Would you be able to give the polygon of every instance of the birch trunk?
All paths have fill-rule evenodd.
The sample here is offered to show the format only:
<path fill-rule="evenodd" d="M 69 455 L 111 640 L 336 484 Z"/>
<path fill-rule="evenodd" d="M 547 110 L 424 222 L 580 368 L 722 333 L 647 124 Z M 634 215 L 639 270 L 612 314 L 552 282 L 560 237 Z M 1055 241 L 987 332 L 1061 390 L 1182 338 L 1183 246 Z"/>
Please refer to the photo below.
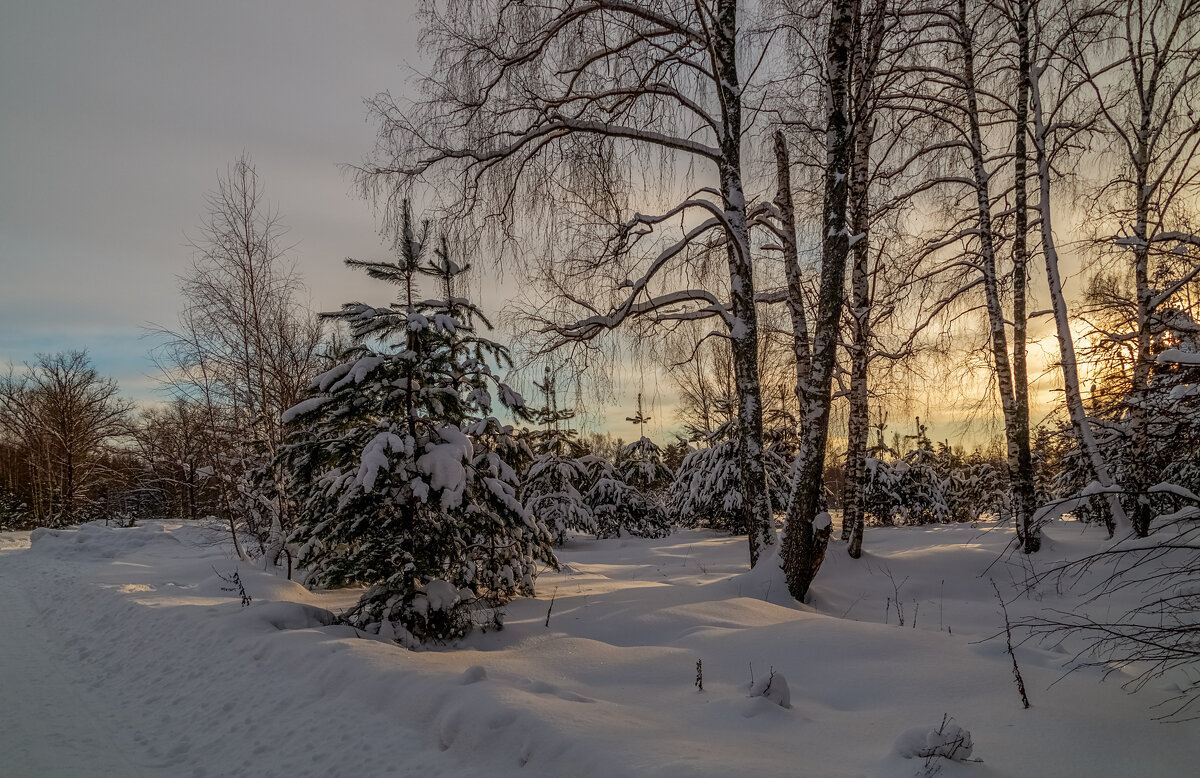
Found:
<path fill-rule="evenodd" d="M 737 0 L 722 0 L 718 4 L 713 55 L 717 70 L 723 122 L 721 141 L 720 184 L 728 227 L 727 256 L 731 287 L 731 309 L 735 321 L 730 334 L 738 401 L 738 419 L 740 428 L 741 470 L 744 521 L 747 531 L 751 566 L 756 565 L 764 547 L 774 545 L 773 519 L 764 464 L 762 405 L 758 368 L 758 330 L 746 206 L 741 173 L 741 98 L 736 59 Z"/>
<path fill-rule="evenodd" d="M 804 408 L 804 386 L 808 383 L 811 370 L 811 356 L 808 327 L 804 304 L 802 277 L 799 261 L 795 209 L 791 191 L 789 154 L 783 132 L 775 131 L 774 138 L 778 190 L 774 201 L 780 213 L 782 249 L 788 293 L 787 306 L 793 330 L 793 347 L 796 364 L 796 382 L 794 390 L 800 408 Z"/>
<path fill-rule="evenodd" d="M 1039 87 L 1040 73 L 1034 72 L 1029 79 L 1030 106 L 1033 122 L 1033 137 L 1038 178 L 1040 230 L 1051 302 L 1056 324 L 1067 409 L 1076 441 L 1095 479 L 1106 492 L 1105 502 L 1108 510 L 1107 521 L 1111 535 L 1118 531 L 1126 534 L 1132 527 L 1113 489 L 1113 483 L 1107 464 L 1097 445 L 1085 412 L 1079 383 L 1077 363 L 1061 279 L 1058 257 L 1053 232 L 1050 179 L 1051 171 L 1047 148 L 1047 136 Z"/>
<path fill-rule="evenodd" d="M 1007 470 L 1014 492 L 1014 510 L 1017 530 L 1025 552 L 1035 551 L 1040 544 L 1030 532 L 1032 517 L 1032 461 L 1030 457 L 1027 400 L 1024 416 L 1020 413 L 1017 392 L 1027 396 L 1027 379 L 1020 378 L 1021 388 L 1017 390 L 1012 363 L 1009 356 L 1003 305 L 1000 297 L 993 225 L 991 217 L 990 175 L 984 155 L 975 71 L 973 33 L 968 19 L 965 0 L 958 0 L 958 33 L 963 55 L 963 82 L 966 99 L 978 223 L 979 261 L 989 325 L 991 348 L 1004 420 Z M 1024 368 L 1024 321 L 1021 333 L 1014 332 L 1014 359 Z M 1014 311 L 1024 307 L 1023 292 L 1014 303 Z M 1025 269 L 1018 256 L 1013 278 Z M 1021 485 L 1023 475 L 1028 476 L 1028 484 Z M 1023 468 L 1022 460 L 1029 462 Z"/>
<path fill-rule="evenodd" d="M 825 171 L 821 282 L 818 313 L 814 328 L 812 371 L 806 387 L 800 451 L 796 462 L 783 551 L 783 564 L 790 594 L 798 600 L 803 600 L 824 558 L 831 528 L 827 515 L 821 523 L 815 521 L 821 508 L 824 463 L 828 433 L 832 380 L 838 342 L 839 322 L 845 295 L 845 267 L 850 248 L 846 215 L 853 140 L 848 126 L 847 105 L 852 46 L 852 23 L 857 5 L 856 0 L 835 0 L 832 5 L 827 51 L 830 86 L 826 139 L 827 159 Z"/>
<path fill-rule="evenodd" d="M 1150 133 L 1157 81 L 1152 78 L 1147 92 L 1148 98 L 1140 101 L 1140 115 L 1133 156 L 1135 185 L 1134 256 L 1136 307 L 1137 349 L 1133 366 L 1132 382 L 1128 412 L 1130 421 L 1129 488 L 1136 496 L 1131 528 L 1140 537 L 1149 536 L 1151 513 L 1147 490 L 1150 485 L 1150 475 L 1146 470 L 1151 454 L 1148 433 L 1147 415 L 1143 399 L 1148 388 L 1153 358 L 1150 354 L 1152 295 L 1149 279 L 1149 224 L 1151 201 L 1156 187 L 1150 185 L 1150 153 L 1148 141 Z"/>
<path fill-rule="evenodd" d="M 1013 440 L 1016 450 L 1015 467 L 1010 475 L 1011 479 L 1018 536 L 1025 554 L 1040 550 L 1041 540 L 1040 528 L 1031 524 L 1036 508 L 1034 475 L 1030 443 L 1027 350 L 1028 197 L 1027 192 L 1027 146 L 1030 58 L 1029 22 L 1030 0 L 1018 0 L 1016 21 L 1019 67 L 1015 130 L 1014 190 L 1015 224 L 1012 279 L 1013 293 L 1013 362 L 1014 412 Z"/>
<path fill-rule="evenodd" d="M 851 274 L 851 308 L 852 334 L 847 453 L 843 506 L 842 539 L 848 542 L 847 551 L 852 558 L 860 558 L 863 538 L 864 485 L 866 478 L 866 457 L 869 428 L 868 387 L 871 299 L 869 278 L 870 222 L 870 177 L 871 149 L 874 137 L 874 80 L 883 41 L 883 15 L 886 9 L 885 0 L 876 0 L 869 17 L 859 16 L 858 27 L 867 27 L 860 35 L 864 42 L 855 59 L 854 78 L 855 110 L 853 140 L 854 159 L 848 196 L 852 221 L 850 231 L 853 235 L 853 264 Z"/>

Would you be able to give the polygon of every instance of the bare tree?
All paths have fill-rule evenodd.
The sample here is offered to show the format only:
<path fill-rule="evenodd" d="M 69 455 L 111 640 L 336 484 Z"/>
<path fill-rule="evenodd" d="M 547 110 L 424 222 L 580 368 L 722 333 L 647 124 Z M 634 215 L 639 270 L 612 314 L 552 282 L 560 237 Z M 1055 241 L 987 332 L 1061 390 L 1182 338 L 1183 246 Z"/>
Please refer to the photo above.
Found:
<path fill-rule="evenodd" d="M 235 537 L 237 521 L 249 521 L 265 552 L 280 553 L 291 522 L 281 482 L 287 475 L 270 469 L 282 445 L 282 413 L 300 400 L 310 378 L 317 371 L 322 333 L 320 322 L 298 300 L 304 286 L 288 260 L 282 222 L 266 201 L 261 181 L 249 158 L 243 155 L 218 182 L 217 188 L 206 196 L 207 213 L 193 244 L 195 254 L 190 271 L 183 279 L 181 291 L 186 302 L 177 329 L 160 331 L 168 340 L 158 355 L 168 388 L 202 408 L 208 435 L 222 442 L 222 451 L 211 461 L 224 494 L 225 510 Z M 267 474 L 267 489 L 256 488 L 250 483 L 255 471 Z"/>
<path fill-rule="evenodd" d="M 125 433 L 130 404 L 120 398 L 117 383 L 98 374 L 85 351 L 73 351 L 51 355 L 41 354 L 19 374 L 13 371 L 0 378 L 0 433 L 25 456 L 31 477 L 24 495 L 38 524 L 68 524 L 77 521 L 85 508 L 95 501 L 99 487 L 109 474 L 106 457 L 118 437 Z"/>
<path fill-rule="evenodd" d="M 766 54 L 767 39 L 747 36 L 737 0 L 667 0 L 637 4 L 622 0 L 558 0 L 536 4 L 511 0 L 426 2 L 427 38 L 439 52 L 435 76 L 425 80 L 425 101 L 414 107 L 399 106 L 386 94 L 371 104 L 381 128 L 377 154 L 359 171 L 365 188 L 396 206 L 415 180 L 437 178 L 453 213 L 479 213 L 510 239 L 525 224 L 521 249 L 530 254 L 540 240 L 554 247 L 552 260 L 536 268 L 552 304 L 538 306 L 547 348 L 588 342 L 622 326 L 708 319 L 720 322 L 715 334 L 729 341 L 733 354 L 751 564 L 756 564 L 763 546 L 774 542 L 763 459 L 762 402 L 757 371 L 758 321 L 741 147 L 751 125 L 745 118 L 748 82 Z M 706 180 L 664 208 L 630 214 L 628 200 L 636 195 L 653 204 L 655 191 L 671 191 L 671 171 L 690 171 Z M 691 263 L 715 250 L 724 255 L 726 287 L 718 290 L 687 286 Z M 646 173 L 652 159 L 665 174 L 658 181 Z M 580 242 L 565 247 L 563 235 Z"/>
<path fill-rule="evenodd" d="M 1200 239 L 1191 228 L 1193 205 L 1200 178 L 1200 126 L 1193 109 L 1200 96 L 1200 2 L 1185 0 L 1179 2 L 1120 0 L 1101 5 L 1115 55 L 1104 59 L 1105 47 L 1089 46 L 1089 39 L 1071 38 L 1073 63 L 1084 71 L 1111 141 L 1110 155 L 1117 160 L 1117 178 L 1105 186 L 1100 199 L 1111 215 L 1112 244 L 1131 255 L 1135 302 L 1133 363 L 1128 411 L 1130 438 L 1128 486 L 1135 498 L 1131 525 L 1120 525 L 1143 537 L 1149 533 L 1152 515 L 1146 494 L 1151 482 L 1147 409 L 1140 400 L 1148 389 L 1155 357 L 1151 348 L 1154 331 L 1163 329 L 1162 317 L 1172 297 L 1200 274 L 1200 263 L 1189 259 L 1189 247 L 1200 247 Z M 1073 402 L 1082 408 L 1082 397 Z"/>
<path fill-rule="evenodd" d="M 943 290 L 926 317 L 930 323 L 937 317 L 956 319 L 976 308 L 975 295 L 981 292 L 988 333 L 988 354 L 1003 417 L 1008 454 L 1008 477 L 1013 490 L 1018 538 L 1027 554 L 1040 548 L 1040 536 L 1033 522 L 1035 508 L 1030 437 L 1027 355 L 1029 231 L 1026 187 L 1029 89 L 1027 75 L 1029 68 L 1028 2 L 997 4 L 952 0 L 907 8 L 907 15 L 921 24 L 926 32 L 915 48 L 921 56 L 906 66 L 926 76 L 910 110 L 930 131 L 931 138 L 914 150 L 914 159 L 921 159 L 927 173 L 912 190 L 914 194 L 926 191 L 944 196 L 948 227 L 937 231 L 926 246 L 927 257 L 938 259 L 923 277 L 938 283 Z M 1006 270 L 1002 256 L 1006 238 L 1011 239 L 1011 263 Z M 1012 186 L 1005 186 L 1001 174 L 1012 164 Z M 1006 310 L 1005 291 L 1011 291 L 1011 310 Z M 1006 223 L 1012 225 L 1010 236 L 1004 233 Z"/>
<path fill-rule="evenodd" d="M 844 309 L 839 343 L 848 365 L 835 365 L 836 397 L 847 397 L 846 477 L 842 488 L 843 538 L 852 557 L 861 553 L 862 484 L 865 477 L 869 400 L 882 394 L 870 386 L 919 349 L 918 334 L 928 323 L 918 314 L 926 291 L 918 278 L 919 258 L 910 245 L 914 227 L 909 223 L 915 197 L 927 188 L 923 168 L 938 149 L 929 142 L 928 124 L 913 104 L 928 74 L 921 71 L 925 30 L 915 10 L 920 4 L 898 0 L 874 0 L 854 4 L 846 107 L 852 148 L 847 199 L 850 254 L 850 296 Z M 795 62 L 792 69 L 814 82 L 812 89 L 797 89 L 794 80 L 784 85 L 779 101 L 782 121 L 798 149 L 801 168 L 819 181 L 827 173 L 827 125 L 813 120 L 827 103 L 829 69 L 826 55 L 816 53 L 828 30 L 816 20 L 818 5 L 802 0 L 789 0 L 781 19 L 791 31 L 787 50 Z M 788 147 L 776 138 L 776 167 L 780 190 L 773 205 L 773 220 L 756 220 L 775 232 L 786 261 L 796 243 L 795 209 L 784 169 L 788 163 Z M 799 387 L 805 385 L 811 368 L 805 319 L 794 316 Z M 806 203 L 802 194 L 800 212 L 822 213 L 817 182 L 805 187 L 819 196 Z M 806 220 L 814 241 L 826 230 L 819 217 Z M 789 294 L 790 307 L 802 300 L 801 293 Z M 789 269 L 789 288 L 796 287 Z"/>
<path fill-rule="evenodd" d="M 167 495 L 170 515 L 193 520 L 221 511 L 219 484 L 215 476 L 220 460 L 222 447 L 207 423 L 208 415 L 204 406 L 184 397 L 177 397 L 166 405 L 144 408 L 131 426 L 133 449 L 144 470 L 141 480 L 143 487 L 157 489 Z"/>

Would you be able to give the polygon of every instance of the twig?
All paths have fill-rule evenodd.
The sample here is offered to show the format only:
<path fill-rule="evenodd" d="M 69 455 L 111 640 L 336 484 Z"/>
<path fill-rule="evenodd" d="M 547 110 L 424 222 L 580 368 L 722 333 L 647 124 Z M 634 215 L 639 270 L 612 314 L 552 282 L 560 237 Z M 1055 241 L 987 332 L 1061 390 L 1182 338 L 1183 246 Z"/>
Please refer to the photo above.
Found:
<path fill-rule="evenodd" d="M 991 582 L 1002 609 L 1003 616 L 1004 616 L 1007 645 L 1007 650 L 1012 660 L 1014 677 L 1019 691 L 1024 708 L 1027 709 L 1031 706 L 1026 693 L 1025 685 L 1016 659 L 1012 642 L 1011 625 L 1007 612 L 1006 606 L 997 586 L 993 578 Z"/>
<path fill-rule="evenodd" d="M 545 627 L 549 628 L 551 614 L 556 597 L 557 593 L 557 586 L 552 595 L 551 601 L 550 601 L 545 621 Z"/>

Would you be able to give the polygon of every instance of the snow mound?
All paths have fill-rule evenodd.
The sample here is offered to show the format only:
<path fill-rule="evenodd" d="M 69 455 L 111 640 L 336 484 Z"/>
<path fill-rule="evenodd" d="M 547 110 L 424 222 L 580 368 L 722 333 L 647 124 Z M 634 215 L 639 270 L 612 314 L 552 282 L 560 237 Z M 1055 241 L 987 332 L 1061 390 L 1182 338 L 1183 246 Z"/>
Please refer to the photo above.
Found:
<path fill-rule="evenodd" d="M 179 539 L 161 522 L 148 522 L 134 527 L 122 528 L 107 526 L 101 521 L 95 521 L 68 528 L 37 528 L 30 533 L 29 538 L 33 552 L 64 559 L 92 558 L 111 559 L 153 545 L 179 546 Z"/>
<path fill-rule="evenodd" d="M 783 708 L 790 708 L 790 690 L 785 677 L 779 673 L 771 671 L 768 675 L 757 680 L 752 685 L 750 691 L 750 697 L 761 697 L 775 703 Z"/>
<path fill-rule="evenodd" d="M 255 603 L 243 610 L 241 616 L 245 620 L 269 626 L 277 630 L 299 630 L 333 625 L 336 621 L 335 615 L 328 610 L 307 604 L 283 601 Z"/>
<path fill-rule="evenodd" d="M 452 609 L 463 601 L 462 595 L 458 589 L 448 582 L 440 579 L 434 579 L 427 583 L 414 598 L 414 610 L 420 614 L 425 615 L 430 612 L 448 611 Z"/>
<path fill-rule="evenodd" d="M 947 720 L 939 728 L 918 727 L 907 730 L 898 739 L 893 748 L 894 752 L 903 758 L 920 758 L 941 757 L 954 761 L 966 761 L 972 756 L 973 744 L 971 732 Z"/>
<path fill-rule="evenodd" d="M 297 582 L 286 580 L 259 569 L 236 566 L 227 563 L 210 566 L 211 574 L 193 586 L 185 587 L 193 594 L 204 597 L 225 598 L 238 598 L 243 590 L 254 602 L 269 601 L 293 601 L 301 603 L 309 603 L 313 598 L 312 593 Z"/>

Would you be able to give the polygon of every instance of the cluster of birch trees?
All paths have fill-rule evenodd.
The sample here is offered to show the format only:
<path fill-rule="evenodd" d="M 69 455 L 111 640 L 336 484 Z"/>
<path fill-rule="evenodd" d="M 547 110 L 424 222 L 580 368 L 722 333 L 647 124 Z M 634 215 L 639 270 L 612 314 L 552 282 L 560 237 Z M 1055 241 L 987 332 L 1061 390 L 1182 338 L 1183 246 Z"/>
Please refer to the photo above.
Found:
<path fill-rule="evenodd" d="M 894 364 L 959 335 L 978 311 L 1004 426 L 1009 481 L 1022 548 L 1037 551 L 1039 510 L 1030 445 L 1029 327 L 1042 314 L 1055 320 L 1064 409 L 1083 475 L 1112 531 L 1146 533 L 1151 525 L 1148 460 L 1150 411 L 1139 399 L 1150 387 L 1165 310 L 1176 311 L 1199 273 L 1191 218 L 1200 125 L 1195 118 L 1199 3 L 1192 0 L 832 0 L 430 0 L 422 4 L 425 38 L 435 60 L 416 103 L 378 94 L 369 104 L 380 129 L 377 147 L 358 169 L 360 184 L 389 213 L 415 191 L 525 275 L 529 298 L 517 303 L 536 351 L 566 353 L 580 366 L 594 361 L 614 331 L 633 332 L 644 342 L 691 332 L 696 353 L 710 339 L 726 343 L 734 377 L 737 450 L 751 565 L 774 553 L 773 514 L 787 512 L 781 557 L 792 595 L 803 598 L 822 561 L 831 530 L 822 484 L 834 400 L 847 400 L 849 425 L 844 505 L 852 555 L 860 550 L 871 382 Z M 1127 318 L 1107 336 L 1127 346 L 1122 423 L 1129 456 L 1119 482 L 1080 389 L 1074 314 L 1064 291 L 1064 234 L 1073 256 L 1108 268 Z M 763 318 L 782 305 L 791 337 L 799 442 L 787 504 L 772 504 L 765 473 L 764 400 L 759 365 Z M 1046 310 L 1029 310 L 1044 295 Z"/>

